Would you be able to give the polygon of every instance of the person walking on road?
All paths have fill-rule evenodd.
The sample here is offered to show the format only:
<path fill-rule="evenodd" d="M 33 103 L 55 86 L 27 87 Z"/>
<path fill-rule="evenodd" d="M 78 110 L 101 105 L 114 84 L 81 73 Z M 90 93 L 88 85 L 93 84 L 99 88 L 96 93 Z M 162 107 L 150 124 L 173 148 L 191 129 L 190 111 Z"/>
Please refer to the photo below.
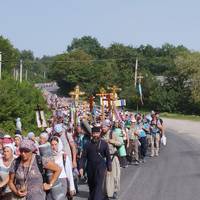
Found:
<path fill-rule="evenodd" d="M 131 120 L 131 124 L 130 128 L 128 132 L 129 136 L 129 146 L 127 151 L 128 155 L 128 157 L 127 155 L 130 164 L 134 164 L 133 163 L 136 165 L 139 165 L 139 142 L 137 132 L 136 121 L 135 117 L 132 117 Z"/>
<path fill-rule="evenodd" d="M 117 150 L 117 147 L 120 147 L 122 144 L 118 139 L 113 133 L 111 129 L 111 123 L 109 120 L 105 120 L 102 124 L 102 134 L 101 132 L 102 139 L 103 139 L 108 143 L 109 149 L 111 155 L 112 165 L 112 169 L 111 173 L 107 173 L 106 178 L 106 192 L 108 197 L 110 198 L 117 199 L 118 197 L 119 192 L 120 188 L 120 167 Z"/>
<path fill-rule="evenodd" d="M 152 119 L 150 125 L 151 138 L 151 157 L 157 156 L 159 155 L 160 137 L 160 131 L 163 130 L 161 123 L 159 120 L 157 120 L 155 113 L 153 116 L 152 114 Z"/>
<path fill-rule="evenodd" d="M 87 167 L 86 167 L 88 179 L 89 191 L 89 196 L 88 200 L 107 200 L 108 198 L 105 193 L 104 188 L 104 183 L 106 175 L 106 173 L 110 172 L 112 168 L 111 163 L 111 159 L 109 149 L 107 142 L 103 140 L 100 138 L 101 132 L 101 131 L 100 127 L 94 126 L 92 129 L 92 140 L 85 146 L 80 162 L 80 175 L 83 176 L 83 170 L 85 166 L 86 161 L 87 163 Z"/>

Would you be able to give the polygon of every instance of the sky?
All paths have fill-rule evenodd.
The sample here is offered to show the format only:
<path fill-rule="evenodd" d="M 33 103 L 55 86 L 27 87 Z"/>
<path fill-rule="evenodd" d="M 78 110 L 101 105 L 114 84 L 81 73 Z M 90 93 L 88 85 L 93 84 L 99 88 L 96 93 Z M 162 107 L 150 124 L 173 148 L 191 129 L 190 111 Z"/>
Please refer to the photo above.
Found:
<path fill-rule="evenodd" d="M 191 50 L 200 51 L 200 44 L 199 40 L 200 34 L 200 11 L 199 13 L 200 4 L 200 0 L 0 0 L 0 35 L 10 40 L 14 47 L 20 50 L 32 50 L 35 56 L 40 57 L 44 55 L 50 56 L 65 52 L 67 48 L 71 43 L 73 38 L 80 38 L 87 35 L 97 38 L 102 46 L 107 47 L 115 42 L 136 47 L 143 45 L 149 44 L 155 47 L 160 47 L 167 42 L 174 45 L 183 45 Z"/>

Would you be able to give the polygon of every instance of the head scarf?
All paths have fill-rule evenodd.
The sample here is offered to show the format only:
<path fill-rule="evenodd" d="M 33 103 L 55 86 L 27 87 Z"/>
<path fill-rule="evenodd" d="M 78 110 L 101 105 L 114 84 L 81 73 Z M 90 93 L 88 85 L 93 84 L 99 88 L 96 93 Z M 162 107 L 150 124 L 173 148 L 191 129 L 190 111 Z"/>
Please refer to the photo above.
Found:
<path fill-rule="evenodd" d="M 3 147 L 4 148 L 8 147 L 9 148 L 13 151 L 11 152 L 14 153 L 14 148 L 13 144 L 9 143 L 11 144 L 4 144 Z"/>
<path fill-rule="evenodd" d="M 22 140 L 22 136 L 19 134 L 17 134 L 13 137 L 16 138 L 17 137 L 21 139 L 19 140 Z"/>
<path fill-rule="evenodd" d="M 29 139 L 24 139 L 21 141 L 20 148 L 21 149 L 26 149 L 32 152 L 34 152 L 36 149 L 35 145 L 33 141 Z"/>
<path fill-rule="evenodd" d="M 35 136 L 34 132 L 29 132 L 27 135 L 28 138 L 31 139 L 34 137 L 35 137 Z"/>
<path fill-rule="evenodd" d="M 110 127 L 111 125 L 111 121 L 109 119 L 106 119 L 104 122 L 103 120 L 102 127 Z"/>
<path fill-rule="evenodd" d="M 47 141 L 49 137 L 49 136 L 47 132 L 42 132 L 40 135 L 40 137 L 42 137 L 46 139 Z"/>

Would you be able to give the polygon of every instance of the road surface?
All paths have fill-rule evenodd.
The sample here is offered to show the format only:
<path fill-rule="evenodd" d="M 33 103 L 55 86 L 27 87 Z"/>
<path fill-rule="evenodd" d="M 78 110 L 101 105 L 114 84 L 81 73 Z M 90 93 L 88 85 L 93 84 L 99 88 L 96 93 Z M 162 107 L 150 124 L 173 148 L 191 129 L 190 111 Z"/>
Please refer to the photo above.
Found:
<path fill-rule="evenodd" d="M 168 141 L 167 146 L 162 148 L 159 157 L 155 158 L 147 157 L 147 162 L 138 166 L 130 166 L 126 169 L 122 169 L 120 200 L 200 200 L 200 123 L 192 123 L 185 121 L 165 121 L 169 124 L 166 132 Z M 80 192 L 74 200 L 83 200 L 88 198 L 88 189 L 87 185 L 80 185 Z"/>

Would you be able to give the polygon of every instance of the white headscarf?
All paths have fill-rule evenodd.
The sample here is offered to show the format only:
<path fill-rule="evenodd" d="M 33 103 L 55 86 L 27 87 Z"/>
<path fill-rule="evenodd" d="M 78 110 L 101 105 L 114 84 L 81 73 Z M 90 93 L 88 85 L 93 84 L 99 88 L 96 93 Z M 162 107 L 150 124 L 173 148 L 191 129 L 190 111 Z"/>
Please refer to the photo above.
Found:
<path fill-rule="evenodd" d="M 49 137 L 49 136 L 47 132 L 42 132 L 40 135 L 40 136 L 45 138 L 47 142 Z"/>
<path fill-rule="evenodd" d="M 14 154 L 15 149 L 13 144 L 11 143 L 7 144 L 5 144 L 4 143 L 3 148 L 5 148 L 7 147 L 11 149 L 13 154 Z"/>

